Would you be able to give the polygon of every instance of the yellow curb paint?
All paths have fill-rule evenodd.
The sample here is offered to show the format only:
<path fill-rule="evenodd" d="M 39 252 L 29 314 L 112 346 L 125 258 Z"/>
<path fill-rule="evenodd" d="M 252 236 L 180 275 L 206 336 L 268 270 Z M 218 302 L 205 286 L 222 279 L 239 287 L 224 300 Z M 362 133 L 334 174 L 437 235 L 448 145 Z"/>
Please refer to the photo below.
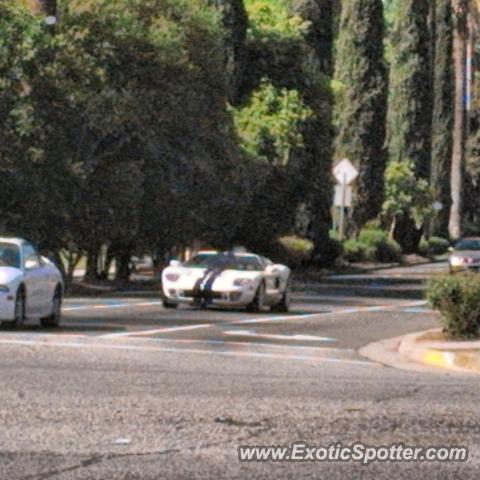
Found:
<path fill-rule="evenodd" d="M 445 369 L 459 371 L 457 370 L 469 371 L 473 373 L 480 373 L 480 361 L 473 356 L 460 352 L 432 350 L 427 350 L 423 355 L 422 359 L 423 363 L 432 366 Z"/>
<path fill-rule="evenodd" d="M 427 350 L 423 356 L 423 362 L 429 365 L 438 367 L 443 368 L 450 369 L 455 366 L 455 354 L 448 352 L 443 352 L 435 350 Z"/>

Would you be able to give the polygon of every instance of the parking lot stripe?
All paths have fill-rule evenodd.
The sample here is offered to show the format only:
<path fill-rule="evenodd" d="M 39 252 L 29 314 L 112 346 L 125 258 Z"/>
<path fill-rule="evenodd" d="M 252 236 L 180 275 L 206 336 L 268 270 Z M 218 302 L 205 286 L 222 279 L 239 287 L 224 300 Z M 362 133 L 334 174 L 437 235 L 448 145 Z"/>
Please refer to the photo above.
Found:
<path fill-rule="evenodd" d="M 152 301 L 148 302 L 134 303 L 136 302 L 123 303 L 105 304 L 93 305 L 71 306 L 72 307 L 64 306 L 61 311 L 68 312 L 73 311 L 88 310 L 107 309 L 130 308 L 153 306 L 157 306 L 162 304 L 162 301 Z"/>
<path fill-rule="evenodd" d="M 309 335 L 292 334 L 290 335 L 268 334 L 257 333 L 253 331 L 247 330 L 229 330 L 222 333 L 226 335 L 237 336 L 245 336 L 280 340 L 299 341 L 334 342 L 338 341 L 334 338 L 328 337 L 324 337 Z"/>
<path fill-rule="evenodd" d="M 196 324 L 194 325 L 183 326 L 175 327 L 168 327 L 160 329 L 148 330 L 142 330 L 126 332 L 117 333 L 102 335 L 101 338 L 117 338 L 133 336 L 146 336 L 153 335 L 161 333 L 172 333 L 180 331 L 184 331 L 195 330 L 205 328 L 212 326 L 212 324 Z"/>

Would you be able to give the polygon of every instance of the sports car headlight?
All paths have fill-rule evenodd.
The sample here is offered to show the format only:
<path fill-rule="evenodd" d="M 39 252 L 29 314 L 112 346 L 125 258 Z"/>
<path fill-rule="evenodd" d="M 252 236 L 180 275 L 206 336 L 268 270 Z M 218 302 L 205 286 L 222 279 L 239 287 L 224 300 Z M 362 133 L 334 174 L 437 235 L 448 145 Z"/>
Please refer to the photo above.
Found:
<path fill-rule="evenodd" d="M 0 293 L 6 293 L 10 292 L 10 288 L 8 286 L 4 285 L 0 285 Z"/>
<path fill-rule="evenodd" d="M 239 278 L 234 280 L 233 285 L 239 287 L 251 285 L 252 281 L 251 279 L 243 278 Z"/>
<path fill-rule="evenodd" d="M 173 273 L 169 273 L 165 275 L 165 277 L 166 279 L 171 282 L 175 282 L 179 280 L 180 276 L 180 274 Z"/>

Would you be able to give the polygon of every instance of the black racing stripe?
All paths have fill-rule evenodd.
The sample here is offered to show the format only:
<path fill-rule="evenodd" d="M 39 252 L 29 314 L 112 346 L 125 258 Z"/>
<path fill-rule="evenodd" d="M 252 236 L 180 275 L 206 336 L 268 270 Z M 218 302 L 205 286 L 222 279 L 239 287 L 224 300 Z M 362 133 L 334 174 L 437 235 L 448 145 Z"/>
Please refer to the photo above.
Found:
<path fill-rule="evenodd" d="M 223 271 L 223 269 L 219 269 L 214 271 L 213 271 L 209 278 L 208 279 L 203 289 L 203 296 L 206 298 L 211 298 L 212 296 L 212 288 L 215 281 Z"/>
<path fill-rule="evenodd" d="M 202 284 L 210 274 L 212 271 L 211 269 L 207 269 L 204 275 L 197 280 L 195 284 L 193 290 L 195 298 L 196 297 L 200 297 L 202 294 L 202 287 L 201 289 Z"/>

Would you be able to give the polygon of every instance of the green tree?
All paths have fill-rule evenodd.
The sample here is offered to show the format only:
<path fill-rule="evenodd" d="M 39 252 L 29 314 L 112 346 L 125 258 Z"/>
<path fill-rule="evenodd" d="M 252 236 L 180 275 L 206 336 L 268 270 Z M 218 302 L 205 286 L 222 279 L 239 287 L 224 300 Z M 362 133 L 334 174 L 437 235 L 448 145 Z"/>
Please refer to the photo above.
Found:
<path fill-rule="evenodd" d="M 258 89 L 252 93 L 249 101 L 245 106 L 233 110 L 237 135 L 244 151 L 245 161 L 250 162 L 251 196 L 245 195 L 243 201 L 250 204 L 245 213 L 246 217 L 238 234 L 237 239 L 254 249 L 269 251 L 278 237 L 292 231 L 294 218 L 298 201 L 299 173 L 299 153 L 305 146 L 303 126 L 306 120 L 313 116 L 312 110 L 307 107 L 298 91 L 276 88 L 265 78 Z"/>
<path fill-rule="evenodd" d="M 386 161 L 385 138 L 385 122 L 387 107 L 387 95 L 388 89 L 387 72 L 384 56 L 384 28 L 383 5 L 381 0 L 353 0 L 343 4 L 337 50 L 335 79 L 340 86 L 342 94 L 337 107 L 338 134 L 336 141 L 336 158 L 348 157 L 357 167 L 360 174 L 355 186 L 356 198 L 352 214 L 352 218 L 358 230 L 367 222 L 376 217 L 380 211 L 383 200 L 383 179 Z"/>
<path fill-rule="evenodd" d="M 299 91 L 305 104 L 314 112 L 302 125 L 302 131 L 305 147 L 295 152 L 295 162 L 298 167 L 296 178 L 296 196 L 290 198 L 289 205 L 297 203 L 303 217 L 306 211 L 305 228 L 296 233 L 309 236 L 315 243 L 314 257 L 318 263 L 325 264 L 334 260 L 328 234 L 331 223 L 330 207 L 332 195 L 331 164 L 332 132 L 331 114 L 332 102 L 330 78 L 332 62 L 333 24 L 334 9 L 330 3 L 323 0 L 294 2 L 269 0 L 248 0 L 246 4 L 250 22 L 247 42 L 249 63 L 243 90 L 246 96 L 258 88 L 263 78 L 267 78 L 277 88 L 285 88 Z"/>
<path fill-rule="evenodd" d="M 413 161 L 415 176 L 429 179 L 431 160 L 432 104 L 431 59 L 431 38 L 429 26 L 430 0 L 405 0 L 399 4 L 398 14 L 395 20 L 392 36 L 392 48 L 393 58 L 390 74 L 391 93 L 389 105 L 388 124 L 389 151 L 391 161 Z M 412 251 L 417 248 L 422 232 L 415 228 L 415 222 L 407 215 L 398 221 L 395 236 L 405 251 Z"/>
<path fill-rule="evenodd" d="M 239 203 L 241 179 L 234 174 L 239 155 L 234 141 L 231 117 L 226 112 L 226 88 L 221 30 L 214 11 L 200 1 L 186 4 L 165 0 L 151 0 L 142 2 L 96 2 L 88 9 L 75 9 L 72 3 L 61 4 L 62 19 L 52 37 L 41 17 L 32 15 L 12 2 L 1 7 L 0 67 L 2 86 L 0 93 L 0 170 L 12 185 L 1 192 L 5 228 L 27 237 L 56 252 L 66 249 L 89 253 L 89 274 L 98 275 L 97 257 L 101 248 L 108 246 L 120 261 L 122 277 L 128 276 L 128 258 L 134 249 L 155 248 L 167 250 L 174 245 L 214 237 L 218 242 L 233 238 L 236 217 L 230 214 Z M 216 209 L 211 208 L 212 192 L 220 200 Z"/>
<path fill-rule="evenodd" d="M 388 225 L 390 237 L 393 238 L 398 221 L 407 216 L 413 219 L 417 228 L 421 229 L 424 224 L 429 220 L 432 214 L 432 199 L 431 194 L 427 180 L 416 177 L 414 163 L 408 160 L 406 161 L 394 161 L 389 164 L 385 173 L 385 200 L 382 209 L 382 214 Z"/>

